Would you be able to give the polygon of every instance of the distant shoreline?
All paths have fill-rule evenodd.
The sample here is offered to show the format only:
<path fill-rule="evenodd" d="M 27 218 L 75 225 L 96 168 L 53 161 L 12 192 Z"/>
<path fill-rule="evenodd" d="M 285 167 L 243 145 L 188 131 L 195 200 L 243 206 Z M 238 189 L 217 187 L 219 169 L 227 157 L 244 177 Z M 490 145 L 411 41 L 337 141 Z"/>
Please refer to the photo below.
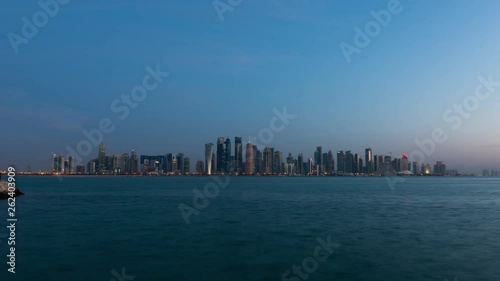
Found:
<path fill-rule="evenodd" d="M 439 175 L 346 175 L 301 175 L 265 175 L 267 174 L 259 175 L 244 175 L 224 174 L 202 175 L 197 174 L 187 175 L 165 175 L 147 174 L 125 175 L 119 175 L 105 174 L 101 175 L 73 174 L 66 174 L 62 175 L 39 173 L 20 173 L 16 176 L 31 177 L 98 177 L 215 177 L 219 176 L 226 177 L 224 176 L 235 177 L 271 177 L 302 178 L 312 178 L 336 177 L 351 178 L 369 178 L 392 177 L 454 177 L 452 178 L 461 177 L 482 177 L 484 176 L 470 175 L 455 175 L 453 176 L 449 175 L 445 176 Z M 483 177 L 486 178 L 495 178 L 493 177 Z"/>

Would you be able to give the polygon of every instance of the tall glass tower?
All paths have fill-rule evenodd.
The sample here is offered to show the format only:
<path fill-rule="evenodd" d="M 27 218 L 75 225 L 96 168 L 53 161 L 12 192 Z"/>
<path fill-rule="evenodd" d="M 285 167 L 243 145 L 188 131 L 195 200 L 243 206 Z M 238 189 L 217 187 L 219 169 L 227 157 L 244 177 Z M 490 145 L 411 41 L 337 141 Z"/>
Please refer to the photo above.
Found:
<path fill-rule="evenodd" d="M 235 160 L 235 171 L 239 173 L 242 171 L 242 161 L 243 163 L 242 156 L 242 138 L 240 137 L 235 137 L 235 156 L 234 154 Z"/>
<path fill-rule="evenodd" d="M 246 146 L 246 151 L 245 170 L 245 174 L 250 175 L 252 175 L 254 172 L 254 158 L 253 145 L 250 143 L 249 142 Z"/>
<path fill-rule="evenodd" d="M 354 157 L 351 151 L 346 151 L 345 158 L 345 172 L 346 174 L 350 174 L 354 173 L 353 168 L 354 161 Z"/>
<path fill-rule="evenodd" d="M 58 158 L 56 154 L 53 154 L 52 157 L 52 171 L 53 173 L 57 173 L 58 171 Z"/>
<path fill-rule="evenodd" d="M 224 164 L 223 162 L 224 167 L 224 171 L 228 173 L 232 172 L 231 165 L 232 167 L 231 155 L 232 151 L 231 150 L 231 142 L 229 138 L 229 137 L 225 140 L 224 159 Z"/>
<path fill-rule="evenodd" d="M 322 147 L 320 146 L 318 146 L 316 150 L 315 157 L 316 167 L 318 175 L 319 174 L 323 174 L 323 158 Z"/>
<path fill-rule="evenodd" d="M 214 144 L 212 143 L 207 143 L 209 144 L 205 144 L 205 171 L 207 175 L 211 175 L 212 173 L 212 167 L 214 152 Z"/>
<path fill-rule="evenodd" d="M 263 165 L 262 172 L 266 174 L 272 174 L 273 172 L 273 152 L 271 148 L 269 147 L 265 147 L 263 153 Z"/>
<path fill-rule="evenodd" d="M 223 137 L 219 137 L 217 140 L 217 155 L 216 159 L 217 165 L 216 170 L 217 168 L 217 172 L 222 173 L 225 169 L 225 151 L 224 147 L 225 143 L 225 139 Z"/>
<path fill-rule="evenodd" d="M 367 174 L 371 174 L 374 173 L 374 168 L 373 157 L 371 148 L 367 148 L 366 150 L 365 148 L 365 158 L 366 172 Z"/>
<path fill-rule="evenodd" d="M 101 173 L 105 171 L 106 169 L 106 157 L 105 148 L 105 144 L 102 142 L 99 147 L 98 160 L 98 172 Z"/>
<path fill-rule="evenodd" d="M 298 155 L 297 162 L 298 162 L 297 167 L 297 173 L 299 174 L 303 174 L 301 175 L 305 174 L 304 167 L 304 162 L 303 155 L 302 153 Z"/>
<path fill-rule="evenodd" d="M 342 175 L 344 174 L 345 170 L 345 156 L 343 151 L 338 151 L 337 154 L 337 174 Z"/>

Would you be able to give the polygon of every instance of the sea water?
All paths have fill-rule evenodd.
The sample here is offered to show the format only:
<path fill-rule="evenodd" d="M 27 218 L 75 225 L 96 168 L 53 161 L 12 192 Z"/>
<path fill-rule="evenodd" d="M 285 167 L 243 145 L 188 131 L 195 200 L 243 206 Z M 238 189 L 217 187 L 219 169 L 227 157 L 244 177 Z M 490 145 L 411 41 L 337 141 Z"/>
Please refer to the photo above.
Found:
<path fill-rule="evenodd" d="M 388 178 L 348 177 L 149 177 L 63 177 L 18 177 L 16 186 L 27 194 L 16 199 L 16 274 L 8 273 L 7 201 L 0 201 L 0 280 L 58 281 L 99 280 L 129 281 L 134 280 L 345 280 L 387 281 L 448 280 L 500 280 L 500 178 L 408 177 L 398 181 Z M 336 245 L 330 254 L 319 241 Z M 314 254 L 321 254 L 322 262 Z"/>

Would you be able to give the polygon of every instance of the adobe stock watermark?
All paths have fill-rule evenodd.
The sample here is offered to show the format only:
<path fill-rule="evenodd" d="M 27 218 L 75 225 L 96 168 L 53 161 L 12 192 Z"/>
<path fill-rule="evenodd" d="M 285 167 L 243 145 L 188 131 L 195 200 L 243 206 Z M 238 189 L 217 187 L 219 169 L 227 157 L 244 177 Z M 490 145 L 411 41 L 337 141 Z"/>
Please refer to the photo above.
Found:
<path fill-rule="evenodd" d="M 500 87 L 500 81 L 493 81 L 493 75 L 490 74 L 486 80 L 483 76 L 478 77 L 479 82 L 476 86 L 474 94 L 465 97 L 462 102 L 458 104 L 454 104 L 451 108 L 446 110 L 443 114 L 443 119 L 445 123 L 452 124 L 450 128 L 454 131 L 458 130 L 463 124 L 465 119 L 471 118 L 473 112 L 478 111 L 480 104 L 488 99 L 496 92 L 496 88 Z M 417 139 L 414 141 L 418 148 L 409 154 L 409 158 L 421 163 L 428 157 L 434 154 L 437 145 L 445 143 L 449 138 L 444 128 L 435 128 L 431 133 L 430 138 L 427 138 L 421 141 Z"/>
<path fill-rule="evenodd" d="M 28 44 L 30 39 L 32 39 L 38 34 L 39 30 L 45 27 L 49 23 L 49 19 L 55 17 L 60 11 L 61 5 L 67 5 L 71 0 L 41 0 L 37 2 L 41 9 L 36 12 L 32 15 L 31 20 L 26 17 L 22 17 L 21 20 L 23 24 L 21 28 L 21 35 L 13 32 L 8 32 L 7 37 L 13 49 L 15 54 L 19 54 L 19 46 L 22 44 Z"/>
<path fill-rule="evenodd" d="M 495 81 L 493 75 L 489 74 L 487 79 L 480 75 L 478 78 L 478 84 L 476 85 L 474 93 L 465 97 L 461 103 L 456 103 L 453 105 L 443 113 L 443 118 L 444 122 L 451 125 L 451 130 L 456 131 L 463 125 L 464 121 L 472 116 L 472 113 L 478 110 L 482 102 L 484 102 L 490 98 L 497 90 L 500 86 L 500 80 Z M 444 128 L 438 127 L 431 132 L 430 137 L 422 140 L 416 139 L 414 142 L 418 148 L 412 151 L 409 155 L 409 159 L 423 164 L 427 157 L 429 157 L 434 154 L 438 145 L 443 144 L 449 139 L 449 137 Z M 405 181 L 400 177 L 390 177 L 387 180 L 391 189 L 394 190 L 395 184 Z"/>
<path fill-rule="evenodd" d="M 257 146 L 261 151 L 265 146 L 270 144 L 274 139 L 275 134 L 283 131 L 290 124 L 290 120 L 296 119 L 297 115 L 287 113 L 287 108 L 283 107 L 282 111 L 280 111 L 276 108 L 273 109 L 274 116 L 270 119 L 268 127 L 262 129 L 258 132 L 257 136 L 249 136 L 249 140 L 252 144 Z"/>
<path fill-rule="evenodd" d="M 338 248 L 342 245 L 331 242 L 330 236 L 325 240 L 319 237 L 316 240 L 319 244 L 315 249 L 312 256 L 304 258 L 300 265 L 294 265 L 289 269 L 284 272 L 282 276 L 282 281 L 295 281 L 306 280 L 318 269 L 319 263 L 325 261 L 334 253 L 334 249 Z"/>
<path fill-rule="evenodd" d="M 114 277 L 115 278 L 111 278 L 110 281 L 131 281 L 135 279 L 135 276 L 127 275 L 126 273 L 126 269 L 125 267 L 121 269 L 121 274 L 117 271 L 114 268 L 111 272 L 111 273 Z"/>
<path fill-rule="evenodd" d="M 213 6 L 221 22 L 225 20 L 224 14 L 227 12 L 231 12 L 243 2 L 243 0 L 214 0 L 213 2 Z"/>
<path fill-rule="evenodd" d="M 137 108 L 141 102 L 144 102 L 148 96 L 148 93 L 154 91 L 171 73 L 160 71 L 160 65 L 156 65 L 155 69 L 148 65 L 145 69 L 147 73 L 143 78 L 141 84 L 132 88 L 129 94 L 122 94 L 120 98 L 115 99 L 110 106 L 111 112 L 117 115 L 117 118 L 122 121 L 129 117 L 131 110 Z M 84 138 L 73 147 L 68 145 L 66 147 L 67 154 L 75 157 L 75 161 L 79 163 L 83 163 L 85 157 L 90 156 L 95 148 L 104 140 L 104 134 L 111 134 L 116 128 L 115 124 L 112 119 L 106 117 L 101 119 L 97 128 L 88 131 L 84 128 L 81 132 Z"/>
<path fill-rule="evenodd" d="M 374 19 L 366 23 L 362 30 L 359 26 L 354 27 L 355 34 L 353 40 L 353 45 L 342 41 L 339 46 L 348 64 L 352 61 L 352 55 L 361 53 L 363 49 L 369 46 L 373 38 L 377 37 L 381 33 L 382 29 L 388 26 L 392 22 L 393 16 L 400 14 L 404 8 L 399 0 L 389 0 L 386 8 L 377 12 L 373 10 L 370 13 L 373 18 Z"/>
<path fill-rule="evenodd" d="M 204 186 L 203 191 L 196 188 L 193 189 L 193 197 L 192 206 L 184 203 L 179 203 L 178 208 L 186 224 L 191 224 L 191 215 L 199 215 L 202 210 L 208 207 L 210 203 L 209 199 L 213 199 L 219 195 L 221 189 L 225 188 L 229 185 L 230 181 L 230 176 L 224 176 L 225 182 L 222 182 L 219 177 L 211 176 L 213 182 L 208 183 Z"/>

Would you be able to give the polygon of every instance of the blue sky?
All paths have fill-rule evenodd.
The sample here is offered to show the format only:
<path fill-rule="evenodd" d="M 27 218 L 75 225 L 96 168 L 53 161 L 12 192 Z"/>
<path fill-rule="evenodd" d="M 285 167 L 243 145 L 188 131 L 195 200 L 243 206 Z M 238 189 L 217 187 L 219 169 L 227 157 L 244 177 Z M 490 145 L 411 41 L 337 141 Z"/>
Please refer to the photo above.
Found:
<path fill-rule="evenodd" d="M 183 152 L 194 161 L 203 158 L 204 143 L 215 142 L 216 137 L 257 135 L 262 128 L 267 128 L 275 108 L 287 108 L 288 112 L 297 115 L 283 131 L 275 135 L 271 146 L 295 156 L 299 153 L 311 158 L 317 144 L 325 149 L 363 151 L 368 144 L 378 154 L 400 155 L 418 149 L 414 141 L 429 138 L 434 129 L 442 128 L 448 137 L 425 162 L 444 160 L 450 168 L 475 171 L 485 168 L 500 169 L 500 134 L 498 128 L 500 117 L 500 87 L 472 113 L 456 131 L 442 118 L 445 111 L 474 93 L 479 77 L 491 74 L 500 82 L 499 25 L 498 13 L 500 2 L 494 0 L 472 1 L 401 1 L 402 11 L 393 18 L 349 64 L 338 46 L 342 42 L 354 44 L 355 26 L 362 28 L 374 18 L 369 12 L 385 9 L 390 1 L 371 1 L 245 0 L 220 20 L 211 1 L 70 1 L 26 44 L 21 44 L 16 55 L 8 38 L 10 31 L 21 35 L 22 17 L 32 18 L 41 8 L 36 1 L 7 1 L 1 10 L 0 71 L 0 114 L 3 130 L 0 140 L 0 169 L 15 163 L 20 169 L 49 170 L 51 152 L 66 154 L 65 146 L 74 146 L 84 138 L 81 131 L 97 128 L 100 120 L 107 117 L 115 121 L 116 130 L 104 137 L 109 153 L 125 153 L 134 149 L 141 154 L 159 154 Z M 171 75 L 122 121 L 110 109 L 111 102 L 138 85 L 146 74 L 145 67 L 158 65 Z"/>

